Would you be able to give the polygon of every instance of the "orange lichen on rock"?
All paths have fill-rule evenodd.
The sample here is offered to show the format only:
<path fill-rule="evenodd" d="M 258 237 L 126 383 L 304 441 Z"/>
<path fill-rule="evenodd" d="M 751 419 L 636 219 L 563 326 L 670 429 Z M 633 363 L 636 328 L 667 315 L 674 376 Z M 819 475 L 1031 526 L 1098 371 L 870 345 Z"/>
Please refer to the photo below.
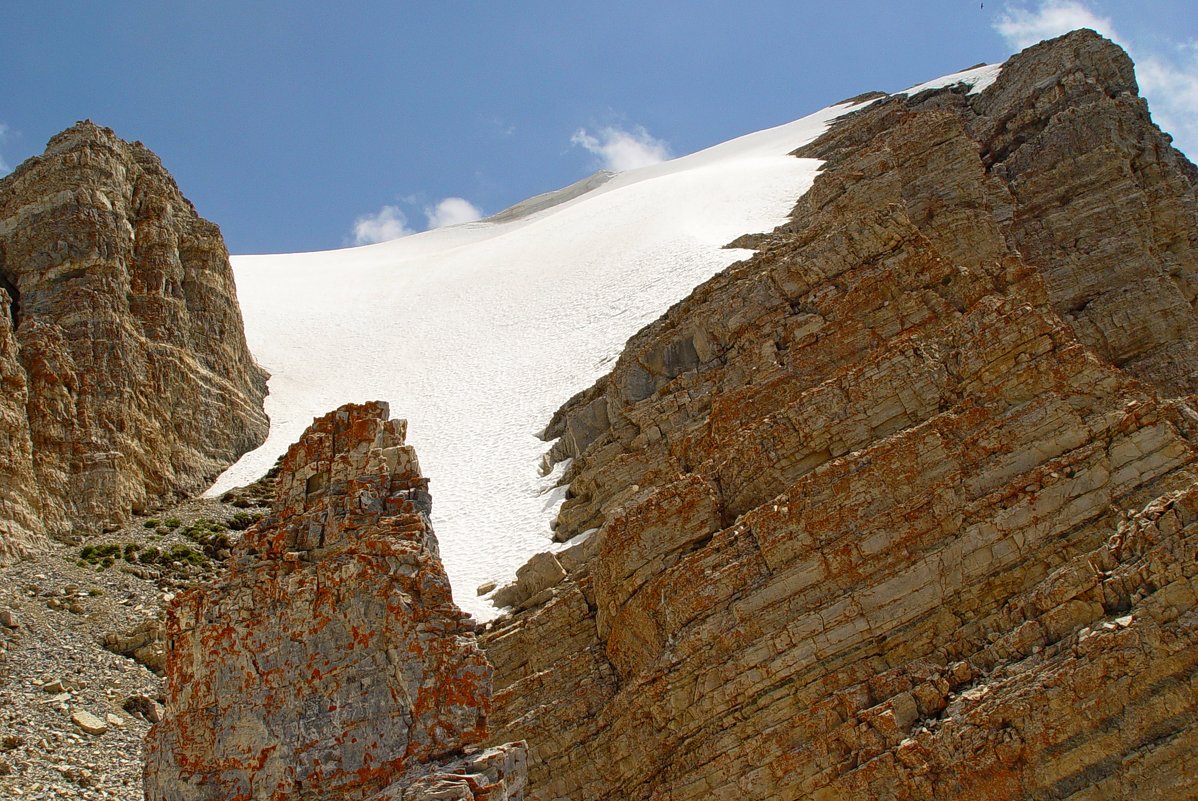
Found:
<path fill-rule="evenodd" d="M 151 731 L 147 746 L 146 791 L 148 801 L 212 801 L 234 797 L 270 801 L 389 798 L 401 787 L 431 774 L 492 772 L 490 799 L 521 799 L 523 747 L 521 743 L 486 752 L 473 747 L 486 738 L 492 671 L 473 634 L 473 622 L 454 605 L 428 517 L 432 502 L 413 450 L 404 444 L 405 422 L 390 419 L 384 402 L 345 406 L 317 420 L 283 458 L 273 512 L 248 531 L 227 576 L 217 585 L 192 589 L 176 598 L 168 610 L 168 696 L 164 720 Z M 456 758 L 468 766 L 446 766 Z"/>

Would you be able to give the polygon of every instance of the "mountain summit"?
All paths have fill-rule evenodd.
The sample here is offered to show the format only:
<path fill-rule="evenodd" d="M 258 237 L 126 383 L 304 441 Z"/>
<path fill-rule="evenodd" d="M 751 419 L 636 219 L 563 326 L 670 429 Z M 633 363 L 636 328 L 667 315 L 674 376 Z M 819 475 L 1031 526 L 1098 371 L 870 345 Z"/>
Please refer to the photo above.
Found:
<path fill-rule="evenodd" d="M 0 450 L 0 556 L 21 555 L 45 546 L 45 536 L 65 537 L 75 530 L 111 529 L 128 522 L 133 513 L 203 490 L 224 467 L 264 439 L 268 425 L 262 409 L 266 378 L 246 346 L 228 255 L 217 226 L 199 217 L 154 153 L 90 122 L 82 122 L 52 138 L 42 156 L 28 160 L 0 181 L 0 375 L 6 389 L 0 407 L 4 433 Z"/>

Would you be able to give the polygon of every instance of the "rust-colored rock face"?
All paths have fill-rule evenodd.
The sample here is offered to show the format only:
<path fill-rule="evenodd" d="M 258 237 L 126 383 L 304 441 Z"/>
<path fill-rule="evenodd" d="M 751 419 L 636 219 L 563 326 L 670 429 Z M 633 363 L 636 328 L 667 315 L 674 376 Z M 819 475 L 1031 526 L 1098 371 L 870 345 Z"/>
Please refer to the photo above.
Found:
<path fill-rule="evenodd" d="M 217 585 L 190 590 L 173 601 L 168 613 L 167 703 L 164 721 L 151 730 L 147 743 L 146 801 L 253 801 L 387 799 L 522 799 L 524 748 L 517 743 L 482 752 L 472 747 L 486 738 L 492 671 L 473 634 L 473 622 L 454 605 L 428 518 L 431 500 L 412 448 L 404 444 L 406 422 L 389 419 L 386 403 L 348 405 L 315 421 L 282 460 L 273 513 L 249 531 L 227 577 Z"/>
<path fill-rule="evenodd" d="M 164 498 L 199 491 L 240 454 L 260 444 L 269 426 L 262 409 L 266 377 L 247 351 L 227 252 L 217 227 L 199 217 L 155 156 L 138 143 L 126 143 L 104 128 L 82 122 L 53 138 L 42 156 L 28 160 L 0 182 L 0 382 L 4 387 L 0 413 L 0 558 L 36 548 L 44 534 L 60 535 L 75 527 L 108 527 L 127 522 L 132 511 Z"/>
<path fill-rule="evenodd" d="M 612 374 L 565 406 L 550 426 L 555 456 L 574 456 L 557 534 L 562 540 L 597 527 L 588 540 L 525 573 L 508 598 L 520 608 L 491 627 L 483 643 L 497 670 L 493 738 L 528 740 L 530 799 L 772 799 L 1198 799 L 1198 689 L 1198 359 L 1194 305 L 1198 278 L 1198 173 L 1152 124 L 1123 51 L 1091 32 L 1078 32 L 1017 54 L 985 92 L 969 96 L 961 87 L 881 100 L 838 124 L 801 154 L 826 159 L 825 169 L 786 226 L 764 238 L 761 252 L 708 282 L 630 342 Z"/>

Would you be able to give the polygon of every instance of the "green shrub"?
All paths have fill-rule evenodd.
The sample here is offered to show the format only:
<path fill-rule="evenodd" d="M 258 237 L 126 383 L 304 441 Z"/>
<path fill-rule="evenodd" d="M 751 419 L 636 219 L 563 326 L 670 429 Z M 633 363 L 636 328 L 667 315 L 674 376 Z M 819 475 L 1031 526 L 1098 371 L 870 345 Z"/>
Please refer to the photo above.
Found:
<path fill-rule="evenodd" d="M 183 544 L 175 544 L 171 549 L 169 553 L 165 555 L 164 560 L 172 562 L 179 562 L 196 565 L 202 565 L 206 563 L 207 559 L 203 554 Z"/>
<path fill-rule="evenodd" d="M 262 513 L 250 513 L 243 511 L 237 511 L 228 524 L 229 528 L 237 530 L 245 530 L 258 521 L 263 516 Z"/>
<path fill-rule="evenodd" d="M 77 564 L 98 564 L 110 566 L 118 559 L 122 559 L 128 562 L 147 561 L 144 557 L 140 560 L 138 556 L 142 549 L 142 545 L 132 542 L 122 543 L 108 543 L 97 545 L 86 545 L 81 548 Z M 156 554 L 158 549 L 152 549 Z"/>

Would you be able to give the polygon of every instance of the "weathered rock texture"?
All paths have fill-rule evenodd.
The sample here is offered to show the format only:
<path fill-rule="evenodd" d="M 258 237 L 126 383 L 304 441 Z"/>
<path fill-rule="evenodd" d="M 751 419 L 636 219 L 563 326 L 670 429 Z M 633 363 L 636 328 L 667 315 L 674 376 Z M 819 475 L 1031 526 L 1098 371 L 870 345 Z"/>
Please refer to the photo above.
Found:
<path fill-rule="evenodd" d="M 493 624 L 483 643 L 496 668 L 495 740 L 528 739 L 530 799 L 1054 799 L 1198 798 L 1198 438 L 1195 294 L 1198 283 L 1198 174 L 1151 122 L 1125 53 L 1091 32 L 1080 32 L 1029 49 L 1010 60 L 993 86 L 973 96 L 960 87 L 880 100 L 838 124 L 801 154 L 828 162 L 788 225 L 761 239 L 763 250 L 708 282 L 631 341 L 611 375 L 567 404 L 551 424 L 555 458 L 574 456 L 557 532 L 561 540 L 597 528 L 586 541 L 529 569 L 507 597 L 520 609 Z"/>
<path fill-rule="evenodd" d="M 44 155 L 28 160 L 0 182 L 0 444 L 0 559 L 36 548 L 44 535 L 59 536 L 76 527 L 110 527 L 128 521 L 131 511 L 201 489 L 240 454 L 262 442 L 269 424 L 262 410 L 266 376 L 248 353 L 226 248 L 216 226 L 198 217 L 155 155 L 138 143 L 125 143 L 108 130 L 85 121 L 52 138 Z"/>
<path fill-rule="evenodd" d="M 167 717 L 148 735 L 146 793 L 147 801 L 423 799 L 522 799 L 524 747 L 520 742 L 481 752 L 473 746 L 486 738 L 492 670 L 474 636 L 472 620 L 454 605 L 428 518 L 432 502 L 412 448 L 404 444 L 406 422 L 388 419 L 387 404 L 348 405 L 315 421 L 281 462 L 272 514 L 248 531 L 227 577 L 215 586 L 194 589 L 178 597 L 168 610 Z"/>

